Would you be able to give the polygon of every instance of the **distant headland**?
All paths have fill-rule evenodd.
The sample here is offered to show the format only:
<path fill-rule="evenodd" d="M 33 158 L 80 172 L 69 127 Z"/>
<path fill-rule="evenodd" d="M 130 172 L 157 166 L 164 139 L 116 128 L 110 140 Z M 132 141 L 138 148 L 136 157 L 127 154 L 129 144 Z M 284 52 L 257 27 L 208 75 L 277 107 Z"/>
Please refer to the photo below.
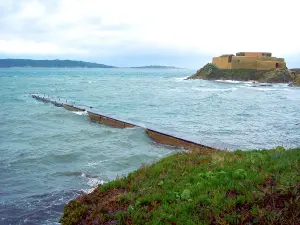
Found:
<path fill-rule="evenodd" d="M 53 60 L 43 60 L 21 59 L 0 59 L 0 68 L 12 68 L 16 67 L 25 68 L 121 68 L 115 66 L 96 63 L 90 62 L 81 61 L 69 60 L 61 60 L 57 59 Z M 170 66 L 152 65 L 148 65 L 146 66 L 132 67 L 128 67 L 126 68 L 130 68 L 157 69 L 179 69 L 178 67 Z"/>
<path fill-rule="evenodd" d="M 296 86 L 300 85 L 300 70 L 296 69 L 289 70 L 286 66 L 286 64 L 283 58 L 272 57 L 272 53 L 264 52 L 240 52 L 235 55 L 231 54 L 222 55 L 219 57 L 214 57 L 211 63 L 206 64 L 203 68 L 199 69 L 196 73 L 188 78 L 186 79 L 195 79 L 218 80 L 227 80 L 252 81 L 272 83 L 289 83 Z"/>
<path fill-rule="evenodd" d="M 22 59 L 0 59 L 0 68 L 22 67 L 36 67 L 57 68 L 63 68 L 67 67 L 72 68 L 116 68 L 113 66 L 102 64 L 94 63 L 81 61 L 67 60 L 57 60 L 59 59 L 53 60 L 42 60 Z"/>

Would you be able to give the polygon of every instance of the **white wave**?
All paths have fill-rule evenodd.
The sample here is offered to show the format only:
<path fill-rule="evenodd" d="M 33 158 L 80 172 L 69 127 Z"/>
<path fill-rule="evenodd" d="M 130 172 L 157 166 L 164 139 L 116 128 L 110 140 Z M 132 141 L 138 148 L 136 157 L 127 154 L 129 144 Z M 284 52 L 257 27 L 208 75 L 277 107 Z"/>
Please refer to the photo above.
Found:
<path fill-rule="evenodd" d="M 260 83 L 256 81 L 245 81 L 229 80 L 214 80 L 217 82 L 224 83 L 239 84 L 245 84 L 247 86 L 255 84 L 262 84 L 264 83 Z"/>
<path fill-rule="evenodd" d="M 253 83 L 251 82 L 245 82 L 244 85 L 246 87 L 252 87 L 253 85 Z"/>
<path fill-rule="evenodd" d="M 252 89 L 260 91 L 276 91 L 279 90 L 275 88 L 271 88 L 259 87 L 249 87 Z"/>
<path fill-rule="evenodd" d="M 88 186 L 92 187 L 88 189 L 82 189 L 83 192 L 87 193 L 91 193 L 98 185 L 103 184 L 106 182 L 102 180 L 100 180 L 98 179 L 93 177 L 89 177 L 83 172 L 82 171 L 81 177 L 87 178 L 87 182 Z"/>
<path fill-rule="evenodd" d="M 216 82 L 227 83 L 234 83 L 232 84 L 239 83 L 243 83 L 243 81 L 229 80 L 215 80 Z"/>
<path fill-rule="evenodd" d="M 89 167 L 93 167 L 99 164 L 95 162 L 90 162 L 86 165 Z"/>
<path fill-rule="evenodd" d="M 192 89 L 203 92 L 221 92 L 234 91 L 238 89 L 236 88 L 228 88 L 224 89 L 218 88 L 192 88 Z"/>
<path fill-rule="evenodd" d="M 183 77 L 173 78 L 177 81 L 181 81 L 185 80 L 190 76 L 185 76 L 187 77 Z"/>
<path fill-rule="evenodd" d="M 87 115 L 87 111 L 71 111 L 74 113 L 78 115 Z"/>
<path fill-rule="evenodd" d="M 191 88 L 194 90 L 205 92 L 213 92 L 218 91 L 221 89 L 213 88 Z"/>
<path fill-rule="evenodd" d="M 94 187 L 93 187 L 86 189 L 81 189 L 81 191 L 87 194 L 89 194 L 93 192 L 95 190 L 96 186 Z"/>
<path fill-rule="evenodd" d="M 91 188 L 89 189 L 81 189 L 81 191 L 87 194 L 90 194 L 92 192 L 94 192 L 92 191 L 96 188 Z"/>
<path fill-rule="evenodd" d="M 277 89 L 273 88 L 264 88 L 260 90 L 264 91 L 277 91 Z"/>
<path fill-rule="evenodd" d="M 109 161 L 107 158 L 106 160 L 102 160 L 95 162 L 88 162 L 87 165 L 89 167 L 95 167 L 95 166 L 100 164 L 101 163 Z"/>
<path fill-rule="evenodd" d="M 290 92 L 296 92 L 300 90 L 300 89 L 296 87 L 297 88 L 291 87 L 288 87 L 280 89 L 283 91 Z"/>
<path fill-rule="evenodd" d="M 102 180 L 100 180 L 96 178 L 88 178 L 88 180 L 87 184 L 91 187 L 95 187 L 99 185 L 100 184 L 104 184 L 104 181 Z"/>

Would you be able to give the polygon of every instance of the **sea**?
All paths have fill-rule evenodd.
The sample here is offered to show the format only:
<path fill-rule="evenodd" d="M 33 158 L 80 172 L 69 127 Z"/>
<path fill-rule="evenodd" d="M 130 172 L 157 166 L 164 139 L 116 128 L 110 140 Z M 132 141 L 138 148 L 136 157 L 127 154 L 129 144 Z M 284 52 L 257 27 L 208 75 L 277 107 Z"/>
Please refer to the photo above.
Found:
<path fill-rule="evenodd" d="M 144 69 L 122 68 L 105 69 L 71 68 L 9 68 L 0 70 L 0 224 L 58 224 L 65 204 L 81 194 L 88 193 L 98 185 L 123 176 L 137 169 L 144 164 L 149 164 L 182 150 L 169 146 L 160 145 L 151 140 L 145 133 L 143 128 L 116 129 L 91 122 L 85 112 L 72 112 L 52 105 L 37 101 L 30 96 L 35 93 L 64 99 L 76 104 L 83 104 L 100 110 L 105 114 L 112 114 L 129 121 L 137 121 L 141 124 L 166 132 L 177 132 L 185 138 L 195 137 L 203 144 L 231 151 L 237 149 L 247 150 L 254 149 L 267 149 L 282 146 L 286 148 L 300 147 L 300 88 L 290 87 L 286 84 L 260 85 L 256 83 L 225 80 L 214 81 L 198 80 L 185 80 L 187 76 L 192 75 L 197 70 L 181 69 Z"/>

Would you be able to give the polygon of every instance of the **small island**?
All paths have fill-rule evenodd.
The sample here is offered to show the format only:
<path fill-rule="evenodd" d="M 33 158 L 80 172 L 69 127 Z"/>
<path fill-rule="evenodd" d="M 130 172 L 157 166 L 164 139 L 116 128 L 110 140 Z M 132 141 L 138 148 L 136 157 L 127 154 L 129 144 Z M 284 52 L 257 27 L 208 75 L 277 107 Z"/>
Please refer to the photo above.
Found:
<path fill-rule="evenodd" d="M 254 81 L 258 82 L 275 83 L 289 83 L 294 86 L 300 85 L 300 70 L 289 70 L 286 66 L 286 64 L 283 58 L 272 57 L 272 53 L 260 52 L 240 52 L 235 55 L 231 54 L 223 55 L 219 57 L 214 57 L 211 63 L 206 64 L 203 68 L 199 69 L 195 74 L 187 78 L 188 79 L 222 80 Z"/>

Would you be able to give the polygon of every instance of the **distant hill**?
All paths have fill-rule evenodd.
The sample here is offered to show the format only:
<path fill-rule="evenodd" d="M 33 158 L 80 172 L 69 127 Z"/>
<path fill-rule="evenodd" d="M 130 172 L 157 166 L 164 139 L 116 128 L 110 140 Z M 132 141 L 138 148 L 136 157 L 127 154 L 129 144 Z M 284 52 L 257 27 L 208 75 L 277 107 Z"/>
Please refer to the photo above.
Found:
<path fill-rule="evenodd" d="M 73 68 L 116 68 L 113 66 L 95 63 L 81 61 L 67 60 L 41 60 L 21 59 L 0 59 L 0 68 L 21 67 L 43 67 L 52 68 L 50 67 L 57 68 L 66 68 L 64 67 Z"/>
<path fill-rule="evenodd" d="M 171 66 L 167 66 L 153 65 L 148 65 L 150 66 L 146 66 L 134 67 L 129 67 L 132 68 L 145 68 L 154 69 L 152 68 L 157 69 L 180 69 L 177 67 Z"/>

